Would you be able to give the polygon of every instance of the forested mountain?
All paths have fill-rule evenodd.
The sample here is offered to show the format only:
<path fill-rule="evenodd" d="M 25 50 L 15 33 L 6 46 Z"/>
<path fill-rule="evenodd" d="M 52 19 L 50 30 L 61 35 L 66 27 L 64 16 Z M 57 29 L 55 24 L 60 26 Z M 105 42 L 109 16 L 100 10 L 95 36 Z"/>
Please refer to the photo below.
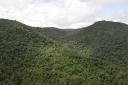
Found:
<path fill-rule="evenodd" d="M 87 55 L 103 59 L 104 60 L 106 60 L 117 63 L 116 59 L 120 60 L 118 61 L 119 65 L 124 64 L 126 66 L 127 66 L 128 50 L 128 25 L 121 23 L 117 22 L 105 21 L 99 21 L 88 27 L 82 28 L 78 30 L 74 33 L 71 34 L 66 37 L 67 41 L 72 47 L 72 48 L 77 50 L 86 55 Z"/>
<path fill-rule="evenodd" d="M 42 28 L 37 28 L 39 32 L 40 32 L 53 39 L 54 40 L 59 41 L 63 40 L 61 39 L 66 36 L 68 32 L 64 30 L 58 28 L 50 27 L 46 27 L 44 28 L 40 29 Z"/>
<path fill-rule="evenodd" d="M 16 21 L 11 20 L 1 19 L 0 22 L 0 85 L 128 85 L 128 29 L 128 25 L 121 23 L 117 22 L 103 21 L 97 22 L 92 25 L 88 27 L 82 28 L 75 30 L 68 30 L 55 28 L 51 27 L 52 28 L 47 28 L 31 27 Z"/>

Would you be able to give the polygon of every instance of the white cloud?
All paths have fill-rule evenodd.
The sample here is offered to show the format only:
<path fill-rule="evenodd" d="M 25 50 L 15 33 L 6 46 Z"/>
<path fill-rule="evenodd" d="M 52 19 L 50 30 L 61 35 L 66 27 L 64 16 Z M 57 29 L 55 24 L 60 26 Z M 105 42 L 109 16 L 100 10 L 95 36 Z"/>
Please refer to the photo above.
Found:
<path fill-rule="evenodd" d="M 96 3 L 99 4 L 118 4 L 126 2 L 128 2 L 128 0 L 91 0 L 91 1 Z"/>
<path fill-rule="evenodd" d="M 77 0 L 49 0 L 48 2 L 45 0 L 0 0 L 0 18 L 4 18 L 17 20 L 29 25 L 34 26 L 44 27 L 47 26 L 53 26 L 63 28 L 73 27 L 74 28 L 81 27 L 89 25 L 99 19 L 104 19 L 104 16 L 101 16 L 101 14 L 104 9 L 102 6 L 102 5 L 107 4 L 113 4 L 122 3 L 128 0 L 104 0 L 106 1 L 100 0 L 86 0 L 84 3 L 84 0 L 83 1 Z"/>
<path fill-rule="evenodd" d="M 113 14 L 113 15 L 108 17 L 109 20 L 113 21 L 122 22 L 128 24 L 128 10 L 121 10 L 118 12 Z"/>
<path fill-rule="evenodd" d="M 45 26 L 49 26 L 66 27 L 70 27 L 75 24 L 80 23 L 82 23 L 90 20 L 87 19 L 90 19 L 90 16 L 93 17 L 97 15 L 100 10 L 101 9 L 94 4 L 87 2 L 82 2 L 79 0 L 51 0 L 51 2 L 47 3 L 40 3 L 40 0 L 38 3 L 37 1 L 35 2 L 31 0 L 9 0 L 0 0 L 0 17 L 3 18 L 15 19 L 20 21 L 29 25 L 36 26 L 41 26 L 41 27 Z"/>

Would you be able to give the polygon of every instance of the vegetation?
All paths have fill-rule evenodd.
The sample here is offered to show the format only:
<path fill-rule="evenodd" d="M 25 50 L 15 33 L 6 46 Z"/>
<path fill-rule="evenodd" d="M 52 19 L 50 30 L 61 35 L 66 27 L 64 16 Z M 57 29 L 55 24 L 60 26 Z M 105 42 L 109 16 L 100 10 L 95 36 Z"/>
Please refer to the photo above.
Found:
<path fill-rule="evenodd" d="M 40 28 L 32 27 L 28 26 L 16 21 L 1 19 L 0 22 L 0 85 L 128 85 L 128 25 L 122 23 L 103 21 L 97 22 L 92 25 L 88 27 L 75 30 L 63 30 L 55 28 Z"/>
<path fill-rule="evenodd" d="M 67 35 L 68 31 L 56 28 L 52 27 L 48 27 L 44 28 L 43 29 L 41 28 L 35 28 L 39 30 L 38 31 L 42 33 L 56 41 L 63 41 L 63 37 L 65 37 Z"/>

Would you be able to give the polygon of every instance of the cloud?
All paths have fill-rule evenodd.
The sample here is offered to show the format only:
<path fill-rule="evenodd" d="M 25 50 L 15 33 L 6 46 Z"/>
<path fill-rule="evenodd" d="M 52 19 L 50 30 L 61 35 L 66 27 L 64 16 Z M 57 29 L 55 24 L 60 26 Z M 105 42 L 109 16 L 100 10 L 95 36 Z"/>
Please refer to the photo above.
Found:
<path fill-rule="evenodd" d="M 128 2 L 128 0 L 91 0 L 91 1 L 96 3 L 99 4 L 118 4 Z"/>
<path fill-rule="evenodd" d="M 43 27 L 47 27 L 51 26 L 63 28 L 76 28 L 90 25 L 92 23 L 98 20 L 101 20 L 106 18 L 106 15 L 102 15 L 102 11 L 103 13 L 105 9 L 103 6 L 107 4 L 111 4 L 111 5 L 115 4 L 124 3 L 128 0 L 105 0 L 107 1 L 99 0 L 0 0 L 0 18 L 4 18 L 16 20 L 20 21 L 28 25 L 35 26 Z M 107 17 L 110 19 L 112 19 L 112 17 Z M 123 20 L 123 17 L 119 17 L 122 18 Z M 115 19 L 114 16 L 113 19 Z"/>
<path fill-rule="evenodd" d="M 98 13 L 100 10 L 101 9 L 96 6 L 94 5 L 96 4 L 91 4 L 88 2 L 81 2 L 78 0 L 73 0 L 75 1 L 69 0 L 65 0 L 65 2 L 62 1 L 62 2 L 55 3 L 58 1 L 60 0 L 55 0 L 52 2 L 56 4 L 57 7 L 54 9 L 50 9 L 52 10 L 54 14 L 51 15 L 52 17 L 48 19 L 56 24 L 56 23 L 60 26 L 62 27 L 71 25 L 79 23 L 88 21 L 90 18 L 90 17 L 94 17 L 94 16 L 98 15 Z"/>
<path fill-rule="evenodd" d="M 87 2 L 82 2 L 79 0 L 60 0 L 52 0 L 48 2 L 49 3 L 43 1 L 43 2 L 39 0 L 38 1 L 28 0 L 13 0 L 13 3 L 12 0 L 1 0 L 0 3 L 0 17 L 3 18 L 15 19 L 20 21 L 29 25 L 36 26 L 42 26 L 40 27 L 49 26 L 66 27 L 71 27 L 72 25 L 84 22 L 88 21 L 91 18 L 89 17 L 93 17 L 97 15 L 98 15 L 98 11 L 101 9 L 94 4 Z"/>
<path fill-rule="evenodd" d="M 126 23 L 128 24 L 128 10 L 120 10 L 120 11 L 113 14 L 112 16 L 108 16 L 108 19 L 112 21 L 114 21 Z"/>

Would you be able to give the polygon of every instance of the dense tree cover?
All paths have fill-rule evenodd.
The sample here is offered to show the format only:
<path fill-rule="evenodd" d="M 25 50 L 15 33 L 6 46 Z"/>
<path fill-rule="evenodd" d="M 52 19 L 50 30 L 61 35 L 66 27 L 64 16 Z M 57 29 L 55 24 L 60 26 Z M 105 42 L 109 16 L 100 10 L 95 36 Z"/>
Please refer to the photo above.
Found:
<path fill-rule="evenodd" d="M 66 38 L 71 46 L 70 47 L 74 49 L 78 50 L 82 53 L 86 55 L 93 56 L 91 57 L 96 57 L 101 59 L 110 61 L 114 63 L 114 60 L 116 64 L 117 63 L 119 63 L 121 66 L 121 64 L 127 66 L 128 47 L 128 25 L 120 23 L 115 22 L 99 21 L 101 22 L 96 22 L 95 24 L 85 28 L 83 28 L 73 34 L 68 35 L 68 38 Z M 119 60 L 119 62 L 118 62 L 115 60 Z"/>
<path fill-rule="evenodd" d="M 36 28 L 38 31 L 53 39 L 53 40 L 60 41 L 62 42 L 64 37 L 67 35 L 68 31 L 66 30 L 64 30 L 52 27 L 46 27 L 42 29 L 40 28 Z"/>
<path fill-rule="evenodd" d="M 62 30 L 54 28 L 46 28 L 44 29 L 27 26 L 19 22 L 10 20 L 1 19 L 0 22 L 0 85 L 128 85 L 128 62 L 127 64 L 128 58 L 128 43 L 127 39 L 128 33 L 128 26 L 124 24 L 120 23 L 106 22 L 107 21 L 98 22 L 91 26 L 84 28 L 79 29 L 72 32 L 68 30 Z"/>

